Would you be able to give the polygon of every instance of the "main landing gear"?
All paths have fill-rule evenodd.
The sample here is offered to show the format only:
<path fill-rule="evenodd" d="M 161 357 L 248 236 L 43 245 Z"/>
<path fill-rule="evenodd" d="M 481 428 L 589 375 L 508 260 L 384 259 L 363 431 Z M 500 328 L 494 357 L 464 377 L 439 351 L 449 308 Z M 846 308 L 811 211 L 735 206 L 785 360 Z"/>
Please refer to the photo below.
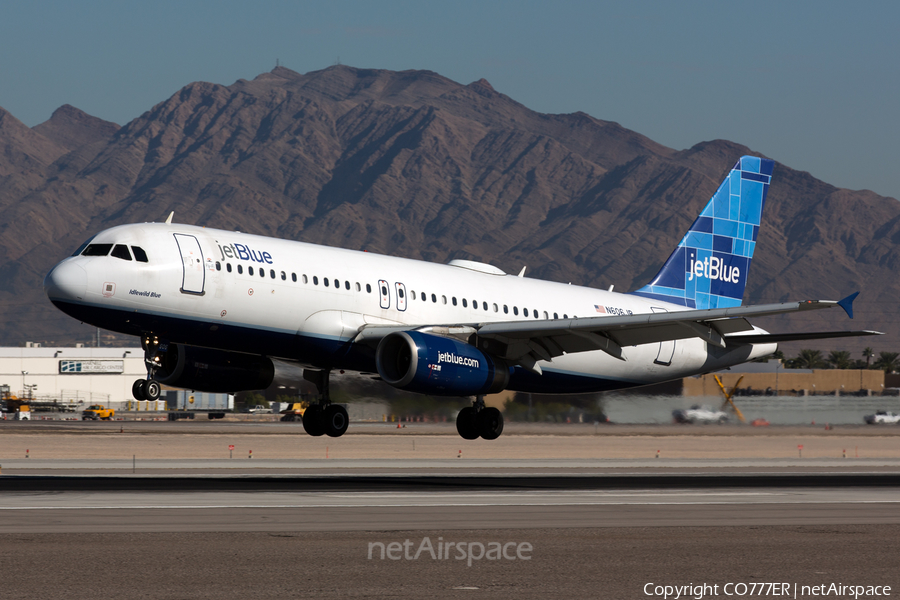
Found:
<path fill-rule="evenodd" d="M 342 406 L 331 403 L 329 377 L 330 371 L 316 371 L 304 369 L 304 378 L 315 385 L 320 396 L 319 403 L 310 405 L 305 411 L 302 418 L 304 430 L 311 436 L 318 436 L 327 435 L 331 437 L 341 437 L 346 431 L 349 424 L 349 418 L 346 409 Z"/>
<path fill-rule="evenodd" d="M 462 408 L 457 417 L 457 430 L 462 439 L 473 440 L 479 437 L 488 440 L 496 439 L 501 435 L 504 425 L 502 413 L 496 408 L 484 406 L 483 396 L 477 396 L 472 407 Z"/>
<path fill-rule="evenodd" d="M 152 335 L 142 335 L 141 340 L 142 347 L 144 351 L 144 359 L 148 374 L 147 379 L 139 379 L 134 382 L 132 388 L 133 397 L 137 400 L 146 400 L 155 401 L 159 399 L 161 394 L 161 387 L 159 383 L 152 379 L 159 365 L 159 361 L 158 352 L 160 343 L 157 337 Z"/>

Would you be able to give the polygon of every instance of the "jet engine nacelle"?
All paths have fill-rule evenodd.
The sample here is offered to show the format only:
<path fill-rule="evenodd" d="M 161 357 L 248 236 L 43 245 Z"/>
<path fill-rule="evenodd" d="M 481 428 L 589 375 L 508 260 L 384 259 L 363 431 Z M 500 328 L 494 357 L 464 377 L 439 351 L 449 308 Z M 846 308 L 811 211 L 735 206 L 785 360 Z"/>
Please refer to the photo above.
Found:
<path fill-rule="evenodd" d="M 268 357 L 175 344 L 169 344 L 161 353 L 161 366 L 153 378 L 163 384 L 180 388 L 215 393 L 232 393 L 240 391 L 265 389 L 274 381 L 275 367 Z"/>
<path fill-rule="evenodd" d="M 509 384 L 509 367 L 501 361 L 490 357 L 471 345 L 449 338 L 413 331 L 392 333 L 381 340 L 376 351 L 376 362 L 378 373 L 385 382 L 400 389 L 435 395 L 456 396 L 477 395 L 500 392 Z"/>

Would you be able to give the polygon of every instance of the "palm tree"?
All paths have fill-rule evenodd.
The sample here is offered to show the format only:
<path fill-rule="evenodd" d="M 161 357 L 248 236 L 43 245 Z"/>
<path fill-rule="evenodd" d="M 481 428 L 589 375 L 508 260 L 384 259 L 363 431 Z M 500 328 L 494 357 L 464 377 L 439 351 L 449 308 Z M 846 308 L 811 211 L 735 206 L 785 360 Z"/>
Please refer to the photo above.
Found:
<path fill-rule="evenodd" d="M 831 351 L 827 361 L 834 369 L 850 369 L 853 365 L 853 361 L 851 360 L 849 351 Z"/>
<path fill-rule="evenodd" d="M 874 368 L 882 370 L 887 374 L 897 371 L 900 366 L 900 360 L 898 360 L 900 353 L 896 352 L 880 352 L 879 357 L 873 364 Z"/>
<path fill-rule="evenodd" d="M 870 347 L 866 347 L 862 352 L 863 357 L 866 359 L 865 368 L 868 369 L 870 368 L 870 361 L 874 354 L 874 350 Z"/>
<path fill-rule="evenodd" d="M 821 355 L 821 352 L 817 350 L 807 349 L 801 349 L 797 357 L 796 357 L 790 361 L 791 365 L 790 368 L 801 369 L 819 369 L 827 367 L 827 364 Z"/>

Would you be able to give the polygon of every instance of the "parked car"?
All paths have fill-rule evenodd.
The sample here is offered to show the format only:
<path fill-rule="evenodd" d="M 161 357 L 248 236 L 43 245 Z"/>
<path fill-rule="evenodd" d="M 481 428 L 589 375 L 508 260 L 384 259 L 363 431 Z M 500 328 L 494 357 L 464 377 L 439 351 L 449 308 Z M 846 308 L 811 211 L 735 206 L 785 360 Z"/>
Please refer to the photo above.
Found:
<path fill-rule="evenodd" d="M 688 410 L 681 409 L 673 411 L 673 418 L 676 423 L 726 423 L 729 419 L 728 415 L 723 411 L 715 409 L 709 406 L 692 405 Z"/>
<path fill-rule="evenodd" d="M 876 411 L 875 415 L 868 415 L 864 417 L 864 421 L 868 424 L 896 424 L 900 423 L 900 414 L 886 411 Z"/>
<path fill-rule="evenodd" d="M 255 414 L 272 414 L 272 409 L 261 405 L 256 405 L 251 407 L 248 412 Z"/>

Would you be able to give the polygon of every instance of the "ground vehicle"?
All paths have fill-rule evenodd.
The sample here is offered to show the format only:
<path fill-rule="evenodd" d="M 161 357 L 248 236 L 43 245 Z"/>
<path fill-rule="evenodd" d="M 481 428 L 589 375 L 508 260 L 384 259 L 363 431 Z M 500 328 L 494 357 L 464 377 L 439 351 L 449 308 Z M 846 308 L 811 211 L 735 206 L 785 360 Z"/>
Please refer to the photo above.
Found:
<path fill-rule="evenodd" d="M 256 405 L 249 408 L 248 412 L 255 414 L 271 414 L 273 409 L 260 405 Z"/>
<path fill-rule="evenodd" d="M 109 420 L 113 417 L 115 413 L 114 409 L 108 408 L 98 404 L 99 405 L 92 405 L 85 409 L 82 414 L 82 420 Z"/>
<path fill-rule="evenodd" d="M 900 414 L 884 411 L 876 411 L 875 415 L 868 415 L 864 417 L 864 421 L 868 424 L 900 424 Z"/>
<path fill-rule="evenodd" d="M 15 413 L 14 420 L 32 420 L 30 406 L 26 404 L 21 404 Z"/>
<path fill-rule="evenodd" d="M 302 421 L 302 416 L 308 406 L 308 402 L 300 402 L 298 403 L 292 403 L 288 405 L 288 407 L 280 411 L 281 416 L 281 421 Z"/>
<path fill-rule="evenodd" d="M 693 405 L 689 409 L 673 411 L 673 418 L 676 423 L 726 423 L 729 419 L 726 413 L 708 406 Z"/>

